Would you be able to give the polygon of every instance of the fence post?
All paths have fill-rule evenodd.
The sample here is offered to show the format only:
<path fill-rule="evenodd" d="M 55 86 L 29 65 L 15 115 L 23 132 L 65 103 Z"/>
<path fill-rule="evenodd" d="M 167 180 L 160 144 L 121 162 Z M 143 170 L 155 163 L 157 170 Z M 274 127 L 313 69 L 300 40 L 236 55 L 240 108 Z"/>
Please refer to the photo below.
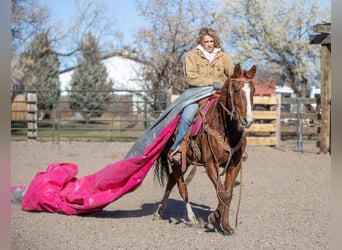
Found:
<path fill-rule="evenodd" d="M 37 112 L 38 111 L 37 106 L 37 97 L 36 93 L 28 93 L 27 96 L 27 114 L 28 112 L 27 120 L 28 118 L 27 125 L 27 138 L 30 139 L 36 140 L 37 138 L 37 119 L 38 115 Z"/>
<path fill-rule="evenodd" d="M 302 144 L 303 146 L 303 129 L 302 112 L 302 104 L 298 96 L 297 95 L 296 102 L 297 122 L 296 126 L 297 132 L 297 147 L 299 152 L 303 153 Z"/>
<path fill-rule="evenodd" d="M 276 146 L 279 147 L 280 147 L 281 137 L 281 94 L 277 94 L 277 101 L 276 110 L 277 114 L 276 123 Z"/>

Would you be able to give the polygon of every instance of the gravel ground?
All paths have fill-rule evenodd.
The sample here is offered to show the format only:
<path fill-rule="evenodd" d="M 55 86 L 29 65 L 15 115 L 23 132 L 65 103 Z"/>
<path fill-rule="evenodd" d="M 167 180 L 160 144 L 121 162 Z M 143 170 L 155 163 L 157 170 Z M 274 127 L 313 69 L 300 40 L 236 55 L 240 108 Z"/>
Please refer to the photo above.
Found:
<path fill-rule="evenodd" d="M 162 220 L 153 220 L 153 214 L 163 194 L 164 188 L 159 186 L 153 179 L 153 169 L 149 172 L 141 186 L 135 191 L 124 196 L 106 207 L 102 212 L 79 216 L 68 216 L 63 214 L 30 212 L 22 211 L 20 204 L 12 204 L 12 250 L 37 249 L 150 249 L 317 249 L 328 249 L 330 218 L 330 199 L 331 195 L 330 184 L 330 156 L 309 152 L 299 153 L 289 149 L 277 149 L 270 147 L 256 147 L 248 146 L 247 150 L 249 157 L 243 166 L 243 189 L 237 227 L 233 236 L 224 236 L 220 233 L 206 227 L 207 217 L 212 209 L 216 208 L 217 202 L 215 191 L 203 168 L 199 168 L 194 179 L 189 186 L 189 197 L 195 212 L 201 222 L 199 226 L 190 226 L 184 222 L 185 208 L 176 188 L 172 193 Z M 79 165 L 79 177 L 93 173 L 110 163 L 122 159 L 133 143 L 62 142 L 58 145 L 47 142 L 11 142 L 12 180 L 13 185 L 23 184 L 28 186 L 37 171 L 44 171 L 49 164 L 55 162 L 70 162 Z M 235 227 L 235 214 L 239 190 L 235 188 L 230 222 Z"/>

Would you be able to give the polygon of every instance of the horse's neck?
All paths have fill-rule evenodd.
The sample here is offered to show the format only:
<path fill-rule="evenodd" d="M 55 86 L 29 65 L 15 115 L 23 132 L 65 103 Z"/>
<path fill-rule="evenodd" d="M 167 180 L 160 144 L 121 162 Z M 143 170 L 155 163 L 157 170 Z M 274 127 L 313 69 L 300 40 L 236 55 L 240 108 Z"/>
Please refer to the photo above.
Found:
<path fill-rule="evenodd" d="M 231 115 L 221 106 L 220 101 L 223 105 L 227 104 L 223 102 L 221 98 L 218 98 L 212 106 L 207 113 L 206 118 L 207 121 L 209 126 L 213 129 L 220 133 L 228 142 L 231 146 L 233 146 L 238 143 L 241 137 L 241 133 L 238 129 L 237 122 L 235 119 L 232 119 Z"/>
<path fill-rule="evenodd" d="M 211 128 L 216 130 L 219 132 L 223 132 L 224 130 L 224 126 L 221 114 L 219 112 L 218 106 L 220 105 L 219 102 L 219 97 L 213 104 L 208 111 L 206 116 L 206 120 L 209 125 Z"/>

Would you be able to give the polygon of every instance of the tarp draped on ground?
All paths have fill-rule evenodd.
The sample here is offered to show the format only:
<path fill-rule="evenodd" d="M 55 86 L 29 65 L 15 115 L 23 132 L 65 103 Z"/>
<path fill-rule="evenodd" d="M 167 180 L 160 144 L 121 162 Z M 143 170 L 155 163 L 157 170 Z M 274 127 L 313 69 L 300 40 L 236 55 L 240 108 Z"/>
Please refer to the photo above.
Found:
<path fill-rule="evenodd" d="M 119 198 L 125 194 L 133 191 L 140 186 L 146 175 L 163 149 L 166 143 L 174 131 L 180 118 L 180 114 L 183 108 L 190 103 L 197 101 L 207 96 L 214 94 L 215 90 L 211 87 L 202 87 L 198 88 L 191 88 L 187 90 L 173 103 L 166 109 L 156 121 L 133 145 L 123 160 L 109 164 L 102 169 L 90 175 L 78 179 L 76 176 L 78 172 L 78 168 L 76 164 L 70 163 L 53 163 L 48 166 L 46 172 L 38 172 L 28 187 L 24 189 L 21 184 L 19 190 L 23 190 L 21 199 L 22 209 L 28 211 L 36 211 L 57 212 L 70 215 L 97 212 L 102 210 L 105 206 Z M 19 188 L 12 187 L 12 191 L 17 190 Z M 13 197 L 14 192 L 12 192 L 12 201 Z"/>

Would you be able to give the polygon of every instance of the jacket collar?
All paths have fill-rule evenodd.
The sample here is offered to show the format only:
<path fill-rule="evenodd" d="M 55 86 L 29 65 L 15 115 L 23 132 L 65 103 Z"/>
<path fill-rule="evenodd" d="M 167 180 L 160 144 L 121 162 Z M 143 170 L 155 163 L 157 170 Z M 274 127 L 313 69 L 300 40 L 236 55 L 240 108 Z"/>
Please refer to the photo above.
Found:
<path fill-rule="evenodd" d="M 214 48 L 213 52 L 210 53 L 205 50 L 199 43 L 196 48 L 200 50 L 208 61 L 211 63 L 212 63 L 216 55 L 220 50 L 221 52 L 221 48 Z"/>

